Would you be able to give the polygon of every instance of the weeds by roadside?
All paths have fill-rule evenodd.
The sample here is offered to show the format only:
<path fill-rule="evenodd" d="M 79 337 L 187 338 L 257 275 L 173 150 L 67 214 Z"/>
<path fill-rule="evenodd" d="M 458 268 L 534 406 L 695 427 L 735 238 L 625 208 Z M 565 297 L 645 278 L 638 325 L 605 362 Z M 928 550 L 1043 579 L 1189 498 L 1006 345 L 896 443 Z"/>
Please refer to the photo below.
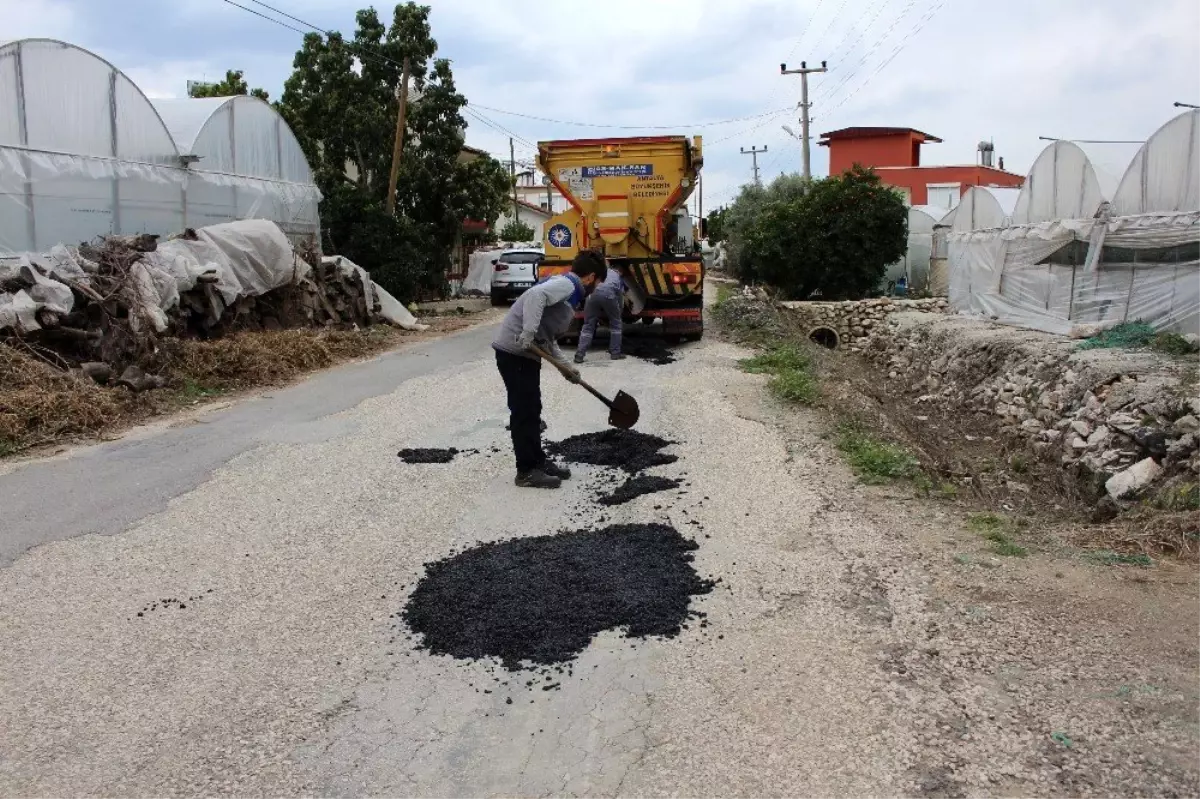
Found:
<path fill-rule="evenodd" d="M 919 460 L 905 448 L 897 444 L 880 440 L 856 422 L 844 422 L 838 426 L 836 444 L 860 479 L 868 483 L 879 483 L 887 480 L 902 479 L 914 480 L 923 475 Z"/>
<path fill-rule="evenodd" d="M 967 518 L 967 528 L 980 535 L 991 543 L 990 550 L 995 554 L 1007 557 L 1024 557 L 1028 555 L 1028 549 L 1014 542 L 1011 537 L 1015 531 L 1017 524 L 1007 517 L 992 513 L 976 513 Z"/>
<path fill-rule="evenodd" d="M 810 405 L 816 402 L 820 395 L 819 383 L 812 371 L 811 359 L 799 346 L 789 344 L 775 347 L 739 363 L 744 371 L 757 374 L 771 374 L 771 379 L 767 387 L 775 396 L 783 401 L 806 405 Z"/>
<path fill-rule="evenodd" d="M 0 458 L 15 455 L 32 448 L 96 436 L 187 405 L 191 405 L 239 389 L 280 384 L 300 375 L 344 360 L 371 355 L 395 345 L 402 333 L 391 328 L 378 327 L 362 331 L 344 331 L 307 329 L 241 333 L 209 341 L 170 339 L 162 342 L 160 351 L 142 368 L 166 378 L 168 388 L 136 394 L 123 387 L 98 385 L 91 380 L 56 369 L 23 350 L 0 343 Z"/>

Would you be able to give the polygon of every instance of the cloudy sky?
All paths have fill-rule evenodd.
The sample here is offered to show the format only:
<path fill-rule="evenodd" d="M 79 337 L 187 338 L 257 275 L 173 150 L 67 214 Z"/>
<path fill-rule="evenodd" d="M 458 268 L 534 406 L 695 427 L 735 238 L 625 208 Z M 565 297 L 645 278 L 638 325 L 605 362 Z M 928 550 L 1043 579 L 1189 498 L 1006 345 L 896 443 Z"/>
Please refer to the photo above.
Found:
<path fill-rule="evenodd" d="M 474 107 L 467 143 L 507 157 L 509 135 L 516 136 L 517 160 L 530 159 L 538 139 L 634 134 L 636 126 L 671 126 L 669 132 L 705 135 L 705 207 L 727 202 L 751 174 L 751 158 L 738 149 L 767 146 L 759 161 L 765 179 L 800 169 L 800 146 L 781 126 L 798 131 L 799 78 L 779 76 L 779 62 L 829 62 L 830 72 L 812 79 L 814 134 L 851 125 L 913 126 L 946 140 L 924 148 L 924 163 L 972 163 L 977 141 L 991 138 L 1010 171 L 1025 172 L 1044 144 L 1037 137 L 1141 141 L 1177 112 L 1173 101 L 1200 103 L 1200 4 L 1193 0 L 1018 0 L 706 0 L 428 0 L 441 56 L 452 59 L 459 87 Z M 64 39 L 98 53 L 126 72 L 152 97 L 183 96 L 186 80 L 219 78 L 227 68 L 242 69 L 250 83 L 278 97 L 302 35 L 219 0 L 0 0 L 0 40 L 32 36 Z M 266 0 L 266 4 L 318 27 L 352 33 L 354 13 L 365 0 Z M 813 174 L 827 172 L 827 150 L 813 145 Z M 255 0 L 237 2 L 277 18 Z"/>

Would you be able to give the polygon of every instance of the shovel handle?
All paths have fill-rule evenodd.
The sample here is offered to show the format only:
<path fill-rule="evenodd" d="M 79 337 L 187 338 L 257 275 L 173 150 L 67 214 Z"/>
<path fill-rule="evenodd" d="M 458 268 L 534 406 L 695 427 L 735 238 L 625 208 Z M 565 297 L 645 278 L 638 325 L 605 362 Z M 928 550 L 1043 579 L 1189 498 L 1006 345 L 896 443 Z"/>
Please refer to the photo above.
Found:
<path fill-rule="evenodd" d="M 536 345 L 532 345 L 530 349 L 541 358 L 551 363 L 565 377 L 573 380 L 574 376 L 565 365 L 561 363 L 546 352 Z M 613 402 L 598 391 L 580 377 L 578 384 L 584 388 L 608 407 L 612 408 Z"/>

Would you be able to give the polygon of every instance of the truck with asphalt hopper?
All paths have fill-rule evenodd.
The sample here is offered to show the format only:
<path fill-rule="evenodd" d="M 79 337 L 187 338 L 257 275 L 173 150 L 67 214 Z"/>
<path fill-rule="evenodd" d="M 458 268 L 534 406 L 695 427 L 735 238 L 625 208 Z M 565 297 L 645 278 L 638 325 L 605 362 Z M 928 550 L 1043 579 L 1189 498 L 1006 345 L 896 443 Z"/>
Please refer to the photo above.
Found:
<path fill-rule="evenodd" d="M 568 271 L 573 258 L 582 249 L 602 249 L 611 267 L 620 270 L 626 286 L 626 323 L 639 319 L 647 325 L 661 319 L 664 337 L 697 340 L 702 336 L 704 270 L 698 232 L 685 206 L 695 187 L 703 162 L 701 137 L 658 136 L 644 137 L 565 140 L 539 142 L 538 164 L 571 206 L 553 217 L 544 226 L 544 259 L 539 270 L 540 279 Z M 581 310 L 566 338 L 576 338 L 584 317 Z"/>

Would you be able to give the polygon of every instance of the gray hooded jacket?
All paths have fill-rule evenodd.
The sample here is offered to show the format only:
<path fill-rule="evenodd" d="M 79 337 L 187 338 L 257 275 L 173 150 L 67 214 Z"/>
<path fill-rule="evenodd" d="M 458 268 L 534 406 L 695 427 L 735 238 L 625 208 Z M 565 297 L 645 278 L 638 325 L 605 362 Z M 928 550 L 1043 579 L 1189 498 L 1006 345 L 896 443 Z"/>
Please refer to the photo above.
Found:
<path fill-rule="evenodd" d="M 495 336 L 491 346 L 496 350 L 536 360 L 538 356 L 523 346 L 522 338 L 535 343 L 557 360 L 566 360 L 556 340 L 568 330 L 575 314 L 575 310 L 570 301 L 577 288 L 575 276 L 558 275 L 534 286 L 523 293 L 508 312 Z M 582 286 L 578 286 L 582 295 Z"/>

